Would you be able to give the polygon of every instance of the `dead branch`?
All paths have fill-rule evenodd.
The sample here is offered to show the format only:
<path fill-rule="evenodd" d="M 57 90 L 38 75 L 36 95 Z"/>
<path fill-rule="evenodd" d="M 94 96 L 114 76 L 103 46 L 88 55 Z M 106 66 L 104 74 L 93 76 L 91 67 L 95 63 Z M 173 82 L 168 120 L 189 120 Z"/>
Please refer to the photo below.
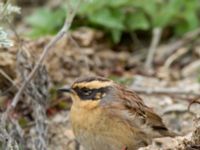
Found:
<path fill-rule="evenodd" d="M 147 69 L 151 69 L 152 71 L 153 67 L 153 61 L 154 55 L 156 51 L 158 45 L 162 34 L 162 29 L 158 27 L 159 28 L 154 28 L 153 31 L 152 39 L 149 50 L 148 51 L 147 60 L 146 58 L 145 67 Z"/>
<path fill-rule="evenodd" d="M 190 96 L 199 97 L 200 95 L 200 93 L 198 92 L 193 91 L 189 90 L 182 90 L 175 88 L 164 88 L 158 87 L 154 88 L 150 88 L 135 86 L 130 87 L 136 92 L 150 95 L 151 94 L 169 95 L 179 95 Z"/>
<path fill-rule="evenodd" d="M 11 85 L 18 86 L 16 84 L 10 76 L 5 72 L 3 71 L 5 70 L 0 69 L 0 73 L 4 78 L 5 76 L 5 80 L 6 79 L 11 83 L 13 84 Z"/>
<path fill-rule="evenodd" d="M 165 60 L 167 57 L 168 56 L 178 49 L 184 46 L 185 45 L 186 45 L 192 41 L 196 40 L 197 39 L 199 38 L 195 38 L 199 36 L 200 36 L 200 28 L 197 29 L 197 30 L 190 32 L 186 33 L 183 37 L 183 38 L 177 40 L 166 44 L 160 47 L 159 50 L 159 51 L 163 53 L 159 53 L 157 57 L 158 60 Z"/>
<path fill-rule="evenodd" d="M 13 99 L 12 104 L 11 102 L 11 107 L 13 107 L 14 108 L 18 102 L 19 99 L 24 90 L 27 85 L 32 79 L 34 76 L 40 65 L 42 65 L 45 59 L 52 48 L 65 34 L 67 34 L 68 31 L 74 18 L 81 1 L 82 0 L 79 0 L 78 4 L 77 5 L 74 9 L 70 7 L 68 9 L 68 13 L 64 24 L 60 31 L 57 34 L 44 48 L 44 49 L 40 57 L 35 66 L 27 78 L 27 80 L 23 82 L 22 86 L 21 87 Z"/>
<path fill-rule="evenodd" d="M 4 91 L 0 91 L 0 96 L 6 95 L 10 90 L 11 92 L 11 89 L 18 89 L 19 86 L 18 85 L 4 70 L 0 69 L 0 73 L 5 79 L 9 81 L 12 85 L 5 90 Z"/>
<path fill-rule="evenodd" d="M 200 97 L 196 97 L 196 98 L 191 99 L 189 104 L 188 107 L 188 111 L 190 111 L 190 109 L 193 104 L 200 104 Z"/>
<path fill-rule="evenodd" d="M 187 48 L 183 47 L 183 48 L 178 49 L 176 52 L 169 57 L 167 59 L 164 65 L 164 68 L 169 69 L 172 63 L 179 58 L 185 54 L 189 51 L 189 48 Z"/>
<path fill-rule="evenodd" d="M 193 74 L 198 72 L 200 67 L 200 60 L 198 60 L 191 62 L 191 63 L 184 67 L 181 71 L 181 73 L 183 77 L 187 77 L 191 75 L 193 75 Z"/>
<path fill-rule="evenodd" d="M 34 79 L 30 81 L 25 90 L 25 96 L 26 96 L 31 99 L 31 107 L 32 107 L 35 124 L 34 128 L 33 126 L 32 128 L 32 132 L 31 132 L 33 135 L 31 139 L 32 140 L 32 144 L 31 149 L 36 150 L 45 150 L 47 149 L 48 141 L 47 131 L 48 127 L 47 122 L 46 110 L 48 102 L 48 98 L 49 94 L 48 91 L 49 83 L 48 76 L 45 65 L 40 65 L 35 75 Z M 20 76 L 22 80 L 26 80 L 26 78 L 31 71 L 34 66 L 34 60 L 31 60 L 31 55 L 27 52 L 29 51 L 20 51 L 17 55 L 17 65 L 19 76 Z"/>
<path fill-rule="evenodd" d="M 1 121 L 0 128 L 0 138 L 1 142 L 3 139 L 3 144 L 4 149 L 8 149 L 19 150 L 18 144 L 16 140 L 18 138 L 13 138 L 11 131 L 16 129 L 13 128 L 16 127 L 14 124 L 11 124 L 11 129 L 6 129 L 8 119 L 10 122 L 13 118 L 10 118 L 10 113 L 17 104 L 22 93 L 27 93 L 27 88 L 28 89 L 29 89 L 35 85 L 40 85 L 38 84 L 34 84 L 30 81 L 35 77 L 33 76 L 37 76 L 38 71 L 43 65 L 45 59 L 50 52 L 50 51 L 57 42 L 66 34 L 67 34 L 72 22 L 75 15 L 80 4 L 81 0 L 79 0 L 76 6 L 74 7 L 69 6 L 67 10 L 68 10 L 68 13 L 64 24 L 62 28 L 57 34 L 44 48 L 44 49 L 37 62 L 30 71 L 30 74 L 28 71 L 28 73 L 22 84 L 22 85 L 12 101 L 11 105 L 8 106 L 6 110 L 2 115 L 0 121 Z M 36 125 L 37 133 L 41 131 L 41 129 L 44 129 L 44 132 L 42 132 L 37 136 L 36 140 L 38 144 L 38 146 L 46 148 L 46 140 L 44 143 L 41 139 L 41 138 L 46 137 L 46 129 L 47 129 L 45 120 L 41 116 L 41 114 L 45 114 L 45 109 L 42 109 L 44 107 L 40 107 L 41 109 L 37 109 L 35 112 L 36 116 L 40 117 L 39 119 L 36 119 L 37 124 Z M 36 107 L 37 106 L 41 106 L 43 104 L 39 104 L 39 102 L 35 102 Z M 31 93 L 28 93 L 31 96 L 37 96 L 37 94 L 31 95 Z M 20 51 L 23 51 L 23 48 L 20 48 Z M 40 75 L 41 80 L 43 80 L 43 77 L 42 79 Z M 32 91 L 34 90 L 30 90 L 28 91 Z M 44 83 L 42 82 L 41 82 L 39 83 Z M 34 89 L 36 89 L 35 86 Z M 3 73 L 2 71 L 1 74 Z"/>

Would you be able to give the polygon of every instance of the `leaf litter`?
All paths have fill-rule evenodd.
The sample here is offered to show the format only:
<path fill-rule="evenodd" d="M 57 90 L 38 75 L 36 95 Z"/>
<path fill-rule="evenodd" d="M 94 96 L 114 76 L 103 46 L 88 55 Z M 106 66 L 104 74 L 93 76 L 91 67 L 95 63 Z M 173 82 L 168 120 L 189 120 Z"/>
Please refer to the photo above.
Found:
<path fill-rule="evenodd" d="M 104 34 L 100 31 L 84 27 L 76 30 L 72 32 L 55 46 L 54 51 L 50 53 L 45 63 L 49 75 L 50 89 L 53 91 L 50 96 L 52 98 L 48 109 L 49 113 L 48 120 L 49 127 L 48 131 L 49 141 L 49 149 L 68 150 L 75 150 L 78 146 L 70 126 L 69 117 L 69 108 L 71 103 L 69 98 L 64 98 L 55 93 L 55 88 L 64 83 L 67 84 L 71 84 L 76 77 L 89 74 L 106 76 L 118 81 L 124 78 L 131 78 L 128 86 L 137 85 L 144 88 L 160 88 L 166 88 L 171 87 L 179 89 L 187 90 L 187 89 L 199 92 L 200 86 L 196 76 L 198 76 L 198 60 L 200 56 L 198 52 L 199 46 L 197 42 L 192 49 L 192 56 L 188 54 L 177 58 L 179 61 L 171 63 L 169 68 L 163 72 L 162 68 L 166 61 L 155 62 L 156 68 L 156 73 L 152 76 L 146 75 L 142 67 L 143 55 L 141 52 L 132 52 L 121 49 L 121 50 L 114 49 L 107 40 L 104 39 Z M 183 99 L 172 95 L 159 95 L 153 94 L 149 95 L 140 93 L 140 95 L 148 106 L 153 107 L 156 112 L 161 115 L 164 121 L 169 128 L 174 131 L 178 132 L 182 135 L 174 139 L 169 138 L 155 139 L 154 143 L 146 148 L 141 148 L 147 150 L 170 149 L 181 149 L 182 145 L 187 144 L 192 137 L 192 132 L 195 126 L 194 119 L 197 118 L 196 114 L 200 114 L 200 105 L 196 104 L 192 105 L 190 112 L 187 109 L 189 102 L 187 96 Z M 0 50 L 0 69 L 17 84 L 20 81 L 15 71 L 16 63 L 15 57 L 17 52 L 17 48 L 13 47 L 10 51 L 3 49 Z M 26 48 L 31 54 L 34 60 L 36 61 L 43 48 L 52 37 L 44 37 L 34 41 L 26 39 L 23 42 Z M 13 83 L 6 85 L 7 81 L 6 77 L 1 74 L 0 85 L 1 93 L 3 93 L 12 86 Z M 24 114 L 24 109 L 19 107 L 15 114 L 23 117 L 32 114 L 31 110 Z M 60 102 L 56 103 L 60 99 L 69 105 L 63 109 L 59 106 Z M 22 106 L 30 110 L 27 104 L 22 101 L 19 103 L 24 105 Z M 1 96 L 1 100 L 5 102 L 5 97 Z M 197 143 L 198 138 L 193 141 L 193 144 Z M 13 88 L 8 93 L 14 93 Z M 28 122 L 26 122 L 25 126 L 29 127 Z M 185 62 L 186 57 L 190 59 Z M 50 104 L 54 102 L 54 106 Z M 84 149 L 81 146 L 80 149 Z"/>

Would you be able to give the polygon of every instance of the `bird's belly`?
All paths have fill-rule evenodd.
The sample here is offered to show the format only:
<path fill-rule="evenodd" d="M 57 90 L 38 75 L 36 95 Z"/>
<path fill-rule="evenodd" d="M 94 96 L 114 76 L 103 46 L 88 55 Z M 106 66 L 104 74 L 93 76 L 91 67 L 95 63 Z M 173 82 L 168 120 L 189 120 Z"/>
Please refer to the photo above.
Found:
<path fill-rule="evenodd" d="M 72 108 L 71 111 L 71 121 L 74 133 L 78 141 L 84 146 L 86 150 L 122 150 L 125 146 L 129 147 L 129 150 L 135 150 L 137 146 L 137 142 L 139 139 L 135 134 L 133 130 L 128 127 L 121 121 L 114 118 L 109 118 L 108 115 L 104 115 L 105 112 L 99 109 L 92 111 L 87 112 L 87 110 L 84 110 Z"/>
<path fill-rule="evenodd" d="M 131 137 L 129 135 L 121 133 L 121 137 L 120 135 L 115 133 L 110 133 L 112 132 L 106 134 L 96 133 L 91 133 L 90 131 L 78 129 L 78 134 L 76 134 L 77 141 L 78 140 L 85 149 L 86 150 L 122 150 L 126 148 L 128 148 L 128 150 L 136 150 L 140 147 L 144 146 L 145 145 L 138 144 L 141 138 Z M 126 136 L 130 138 L 126 140 Z"/>
<path fill-rule="evenodd" d="M 82 144 L 85 149 L 86 150 L 122 150 L 122 147 L 124 147 L 120 144 L 118 144 L 111 139 L 110 139 L 107 137 L 99 135 L 92 134 L 86 131 L 87 132 L 83 132 L 83 134 L 79 134 L 77 137 L 77 140 Z"/>
<path fill-rule="evenodd" d="M 112 137 L 112 133 L 108 132 L 111 130 L 108 128 L 113 128 L 114 125 L 110 126 L 109 126 L 106 118 L 102 113 L 100 110 L 96 110 L 87 112 L 87 110 L 84 110 L 72 108 L 71 111 L 70 117 L 73 130 L 74 134 L 75 134 L 76 138 L 80 143 L 87 150 L 121 150 L 122 148 L 121 144 L 117 143 L 115 139 L 115 138 Z"/>

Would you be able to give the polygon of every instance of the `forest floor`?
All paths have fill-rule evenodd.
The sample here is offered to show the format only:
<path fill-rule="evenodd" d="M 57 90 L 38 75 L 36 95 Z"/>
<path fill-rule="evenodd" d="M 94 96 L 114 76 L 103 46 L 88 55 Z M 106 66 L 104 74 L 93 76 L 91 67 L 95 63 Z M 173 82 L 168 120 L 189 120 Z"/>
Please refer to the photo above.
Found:
<path fill-rule="evenodd" d="M 178 141 L 189 138 L 195 127 L 195 120 L 200 113 L 200 104 L 192 104 L 188 111 L 189 105 L 192 101 L 198 101 L 200 96 L 199 72 L 200 64 L 199 60 L 200 56 L 200 42 L 198 41 L 188 44 L 188 41 L 193 41 L 194 37 L 188 40 L 182 39 L 175 40 L 169 43 L 161 45 L 157 48 L 157 52 L 154 58 L 154 70 L 144 68 L 144 62 L 149 49 L 144 47 L 138 50 L 134 47 L 134 43 L 129 42 L 121 43 L 114 47 L 105 39 L 102 32 L 88 28 L 80 28 L 70 33 L 68 37 L 63 38 L 53 49 L 49 55 L 45 63 L 49 75 L 50 91 L 50 96 L 47 109 L 48 121 L 49 148 L 53 150 L 74 150 L 78 146 L 74 140 L 74 136 L 70 126 L 69 116 L 71 101 L 69 97 L 64 97 L 56 93 L 56 89 L 64 84 L 71 84 L 77 77 L 87 75 L 98 75 L 107 77 L 136 91 L 143 99 L 146 104 L 154 109 L 163 119 L 166 125 L 172 130 L 179 133 L 181 136 L 175 139 L 169 138 L 155 139 L 154 143 L 145 150 L 174 149 L 180 144 Z M 0 70 L 7 75 L 1 74 L 0 83 L 0 87 L 5 96 L 0 96 L 1 104 L 3 108 L 10 104 L 12 96 L 16 92 L 16 88 L 12 88 L 8 92 L 7 89 L 20 82 L 20 78 L 17 67 L 16 56 L 18 49 L 15 47 L 11 49 L 5 49 L 0 52 Z M 43 37 L 36 40 L 23 39 L 23 47 L 30 53 L 32 61 L 36 61 L 43 48 L 52 37 Z M 15 117 L 20 118 L 24 129 L 31 128 L 30 124 L 33 120 L 26 116 L 32 116 L 31 110 L 27 111 L 30 105 L 22 99 L 15 110 Z M 170 46 L 172 46 L 181 40 L 185 43 L 173 50 Z"/>

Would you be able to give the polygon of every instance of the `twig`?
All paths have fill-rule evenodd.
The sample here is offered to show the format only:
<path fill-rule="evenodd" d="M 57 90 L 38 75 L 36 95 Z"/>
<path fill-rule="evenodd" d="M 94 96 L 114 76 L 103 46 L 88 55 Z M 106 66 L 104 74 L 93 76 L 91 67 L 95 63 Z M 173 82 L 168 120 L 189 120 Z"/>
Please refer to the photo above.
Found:
<path fill-rule="evenodd" d="M 7 75 L 1 68 L 0 70 L 0 74 L 6 78 L 10 83 L 12 83 L 11 87 L 8 88 L 4 91 L 0 91 L 0 96 L 2 96 L 6 94 L 7 92 L 13 88 L 14 88 L 18 89 L 18 85 L 11 79 L 12 78 L 8 76 L 10 75 Z"/>
<path fill-rule="evenodd" d="M 153 67 L 153 61 L 154 55 L 155 53 L 160 40 L 162 32 L 162 29 L 158 27 L 159 28 L 154 28 L 153 31 L 153 35 L 149 50 L 148 49 L 148 54 L 146 59 L 145 66 L 146 69 L 151 69 L 152 71 Z"/>
<path fill-rule="evenodd" d="M 186 66 L 181 70 L 181 73 L 183 77 L 187 77 L 194 74 L 194 73 L 198 73 L 200 66 L 200 60 L 198 59 L 192 62 Z"/>
<path fill-rule="evenodd" d="M 200 93 L 199 92 L 195 92 L 190 90 L 183 90 L 172 88 L 147 88 L 136 86 L 132 86 L 132 88 L 135 92 L 147 94 L 154 94 L 169 95 L 181 95 L 190 96 L 194 96 L 196 97 L 200 96 Z"/>
<path fill-rule="evenodd" d="M 52 40 L 45 46 L 43 51 L 39 59 L 34 67 L 30 73 L 27 77 L 27 79 L 23 82 L 21 87 L 15 96 L 11 104 L 11 105 L 8 106 L 6 110 L 3 114 L 0 120 L 1 121 L 1 125 L 4 129 L 6 126 L 6 122 L 8 121 L 10 113 L 16 105 L 18 102 L 21 95 L 36 73 L 38 69 L 42 65 L 44 61 L 51 49 L 58 41 L 59 40 L 67 33 L 71 25 L 72 21 L 75 16 L 76 11 L 80 4 L 81 0 L 79 0 L 78 3 L 74 9 L 71 7 L 68 8 L 68 18 L 67 16 L 64 24 L 62 28 Z M 16 141 L 14 140 L 13 142 L 11 137 L 10 139 L 9 137 L 8 142 L 6 145 L 9 146 L 9 143 L 12 143 Z"/>
<path fill-rule="evenodd" d="M 5 72 L 1 69 L 0 70 L 0 74 L 3 76 L 11 83 L 15 86 L 17 86 L 10 76 Z"/>
<path fill-rule="evenodd" d="M 190 111 L 191 106 L 194 104 L 200 104 L 200 97 L 198 96 L 199 97 L 195 97 L 195 98 L 190 100 L 190 102 L 188 106 L 188 111 Z"/>
<path fill-rule="evenodd" d="M 27 80 L 23 82 L 22 86 L 21 87 L 15 96 L 10 106 L 13 107 L 15 107 L 18 102 L 19 99 L 24 90 L 27 85 L 31 80 L 34 76 L 40 65 L 43 64 L 44 61 L 51 49 L 68 31 L 74 18 L 78 7 L 79 7 L 81 0 L 79 0 L 79 2 L 75 8 L 74 9 L 70 8 L 68 8 L 68 18 L 67 16 L 64 24 L 62 28 L 52 40 L 45 46 L 43 51 L 39 59 L 31 72 L 27 78 Z"/>
<path fill-rule="evenodd" d="M 164 65 L 164 68 L 169 69 L 169 68 L 174 61 L 178 59 L 178 58 L 182 56 L 189 51 L 189 48 L 186 48 L 184 47 L 177 50 L 177 51 L 168 58 L 167 59 Z"/>
<path fill-rule="evenodd" d="M 168 56 L 178 49 L 191 42 L 192 41 L 197 40 L 195 39 L 199 39 L 195 37 L 198 37 L 200 34 L 200 28 L 197 29 L 197 30 L 190 32 L 186 33 L 183 37 L 184 38 L 179 39 L 174 42 L 168 43 L 163 46 L 162 45 L 159 49 L 159 51 L 162 51 L 162 53 L 159 53 L 158 58 L 158 60 L 163 60 L 164 58 L 164 61 L 167 57 Z"/>

